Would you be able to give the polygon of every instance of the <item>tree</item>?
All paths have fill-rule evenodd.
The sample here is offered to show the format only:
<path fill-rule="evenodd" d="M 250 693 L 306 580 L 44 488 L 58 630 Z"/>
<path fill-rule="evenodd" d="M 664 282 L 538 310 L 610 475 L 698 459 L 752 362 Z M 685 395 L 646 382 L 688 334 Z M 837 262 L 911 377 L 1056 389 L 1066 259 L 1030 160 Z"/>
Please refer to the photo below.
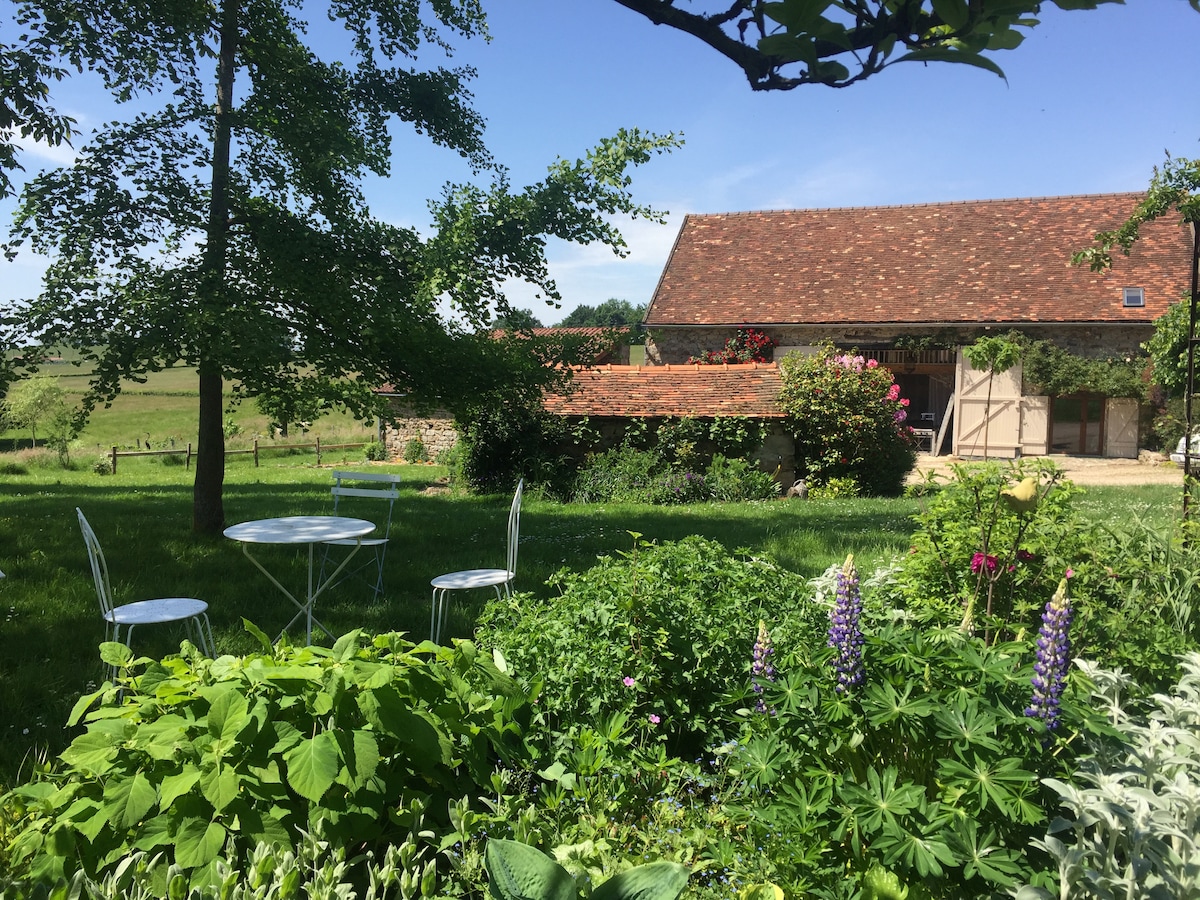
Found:
<path fill-rule="evenodd" d="M 38 427 L 45 424 L 50 433 L 49 442 L 55 446 L 61 457 L 65 458 L 68 444 L 77 432 L 72 422 L 72 412 L 66 401 L 66 395 L 57 377 L 41 375 L 15 382 L 0 405 L 0 417 L 13 427 L 29 429 L 33 445 L 37 447 Z"/>
<path fill-rule="evenodd" d="M 1022 353 L 1021 343 L 1013 337 L 1004 335 L 993 335 L 978 338 L 974 343 L 963 348 L 963 356 L 977 371 L 987 371 L 987 393 L 985 402 L 983 435 L 985 460 L 989 453 L 989 441 L 990 411 L 994 377 L 1007 371 L 1020 362 Z"/>
<path fill-rule="evenodd" d="M 50 82 L 61 80 L 66 74 L 66 70 L 48 61 L 53 54 L 52 43 L 44 38 L 35 38 L 20 46 L 0 44 L 0 199 L 9 196 L 15 191 L 9 172 L 22 169 L 17 157 L 17 139 L 29 139 L 55 146 L 68 142 L 73 133 L 75 120 L 59 113 L 49 104 Z"/>
<path fill-rule="evenodd" d="M 1003 77 L 1003 71 L 986 53 L 1017 48 L 1025 38 L 1021 30 L 1037 26 L 1036 16 L 1043 4 L 1038 0 L 856 0 L 852 3 L 805 0 L 708 0 L 683 8 L 671 0 L 615 0 L 659 25 L 666 25 L 692 35 L 738 65 L 753 90 L 789 90 L 808 83 L 842 88 L 875 74 L 898 62 L 958 62 L 980 67 Z M 1095 9 L 1102 3 L 1120 3 L 1124 0 L 1049 0 L 1063 10 Z M 1189 0 L 1190 5 L 1200 12 L 1200 0 Z"/>
<path fill-rule="evenodd" d="M 611 298 L 594 307 L 584 303 L 573 310 L 558 323 L 559 327 L 614 327 L 638 325 L 643 320 L 646 310 L 646 304 L 634 305 L 626 300 Z"/>
<path fill-rule="evenodd" d="M 1200 289 L 1200 160 L 1174 159 L 1169 156 L 1162 168 L 1155 167 L 1148 191 L 1127 220 L 1116 230 L 1096 232 L 1095 244 L 1076 253 L 1072 258 L 1072 264 L 1088 264 L 1092 271 L 1103 271 L 1111 266 L 1113 249 L 1119 247 L 1127 256 L 1139 238 L 1141 225 L 1167 215 L 1174 215 L 1191 228 L 1193 236 L 1193 251 L 1190 268 L 1191 284 L 1187 300 L 1187 322 L 1184 337 L 1186 352 L 1183 385 L 1185 400 L 1185 431 L 1190 449 L 1194 430 L 1195 350 Z M 1160 330 L 1156 327 L 1155 337 L 1147 347 L 1158 364 L 1160 355 L 1167 362 L 1172 352 L 1169 335 L 1173 319 Z M 1196 484 L 1191 474 L 1192 454 L 1187 451 L 1184 455 L 1184 486 L 1182 514 L 1185 521 L 1189 517 L 1191 494 Z M 1173 317 L 1170 311 L 1164 319 Z"/>
<path fill-rule="evenodd" d="M 1153 381 L 1174 397 L 1184 396 L 1187 390 L 1188 376 L 1190 304 L 1185 300 L 1170 306 L 1165 314 L 1155 320 L 1153 336 L 1141 346 L 1150 356 L 1153 367 Z"/>
<path fill-rule="evenodd" d="M 514 308 L 505 313 L 497 316 L 493 324 L 493 328 L 501 330 L 516 331 L 525 331 L 545 327 L 531 310 L 518 308 Z"/>
<path fill-rule="evenodd" d="M 51 257 L 41 294 L 21 318 L 38 341 L 77 347 L 95 366 L 87 407 L 116 395 L 121 381 L 179 362 L 197 367 L 201 394 L 192 524 L 198 532 L 219 533 L 224 523 L 224 384 L 231 380 L 248 397 L 290 390 L 318 394 L 367 418 L 383 411 L 371 389 L 385 382 L 417 399 L 449 405 L 503 373 L 472 332 L 509 309 L 499 286 L 505 278 L 524 278 L 553 300 L 559 296 L 543 255 L 546 236 L 625 248 L 619 232 L 600 215 L 662 216 L 632 202 L 626 170 L 675 145 L 675 138 L 622 130 L 580 160 L 555 162 L 544 180 L 515 193 L 483 147 L 481 118 L 468 106 L 470 69 L 416 69 L 416 58 L 425 47 L 450 53 L 449 36 L 483 36 L 486 24 L 477 0 L 439 0 L 423 20 L 417 5 L 378 0 L 329 0 L 328 15 L 345 28 L 342 62 L 325 62 L 307 43 L 292 0 L 220 0 L 216 4 L 16 0 L 31 45 L 52 44 L 63 59 L 87 64 L 120 102 L 136 96 L 143 110 L 95 135 L 71 168 L 45 173 L 25 185 L 8 254 L 26 245 Z M 400 120 L 493 176 L 492 186 L 451 185 L 431 207 L 437 232 L 428 237 L 372 219 L 358 183 L 365 173 L 389 173 L 392 121 Z M 445 300 L 459 316 L 450 322 L 438 310 Z"/>

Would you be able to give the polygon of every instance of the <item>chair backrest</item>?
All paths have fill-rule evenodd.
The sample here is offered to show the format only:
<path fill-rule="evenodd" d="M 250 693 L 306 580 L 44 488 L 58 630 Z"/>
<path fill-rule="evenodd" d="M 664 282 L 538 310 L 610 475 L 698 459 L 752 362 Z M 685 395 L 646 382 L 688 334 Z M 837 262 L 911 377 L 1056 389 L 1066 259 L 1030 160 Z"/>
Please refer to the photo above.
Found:
<path fill-rule="evenodd" d="M 401 475 L 390 473 L 378 473 L 343 471 L 336 470 L 332 473 L 334 481 L 331 491 L 334 501 L 333 511 L 336 516 L 338 510 L 339 500 L 344 497 L 363 498 L 388 501 L 386 523 L 382 531 L 385 538 L 389 537 L 394 503 L 399 495 L 398 485 L 401 480 Z M 362 484 L 367 483 L 372 486 L 352 486 L 346 482 Z"/>
<path fill-rule="evenodd" d="M 113 603 L 109 575 L 105 559 L 96 535 L 81 510 L 77 508 L 78 517 L 87 550 L 98 597 L 102 612 L 106 618 L 112 613 Z"/>
<path fill-rule="evenodd" d="M 521 504 L 523 489 L 523 478 L 518 483 L 510 509 L 508 524 L 507 570 L 515 575 L 519 540 L 519 525 Z"/>

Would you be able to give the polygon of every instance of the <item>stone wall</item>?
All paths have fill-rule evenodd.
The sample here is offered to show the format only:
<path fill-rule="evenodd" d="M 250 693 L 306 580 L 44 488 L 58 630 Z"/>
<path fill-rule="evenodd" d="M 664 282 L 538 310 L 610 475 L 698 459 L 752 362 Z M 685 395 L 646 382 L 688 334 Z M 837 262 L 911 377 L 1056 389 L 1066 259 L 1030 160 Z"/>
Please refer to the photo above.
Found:
<path fill-rule="evenodd" d="M 995 326 L 991 331 L 977 326 L 956 328 L 933 326 L 917 328 L 911 326 L 874 325 L 868 326 L 772 326 L 764 329 L 783 349 L 831 342 L 844 349 L 894 347 L 899 338 L 935 337 L 948 343 L 969 344 L 981 335 L 993 332 L 999 334 L 1011 330 L 1006 326 Z M 1049 322 L 1046 326 L 1030 325 L 1015 328 L 1034 340 L 1049 340 L 1075 354 L 1092 357 L 1140 355 L 1140 344 L 1153 334 L 1151 325 L 1066 325 Z M 706 351 L 719 349 L 736 334 L 737 328 L 680 328 L 652 328 L 647 336 L 645 357 L 647 365 L 685 364 L 690 357 L 698 356 Z"/>
<path fill-rule="evenodd" d="M 397 401 L 393 405 L 396 422 L 392 424 L 385 423 L 383 427 L 384 442 L 390 459 L 402 459 L 405 449 L 413 438 L 418 438 L 424 445 L 426 458 L 434 462 L 440 454 L 447 452 L 457 443 L 458 439 L 452 415 L 447 411 L 441 410 L 419 414 Z"/>

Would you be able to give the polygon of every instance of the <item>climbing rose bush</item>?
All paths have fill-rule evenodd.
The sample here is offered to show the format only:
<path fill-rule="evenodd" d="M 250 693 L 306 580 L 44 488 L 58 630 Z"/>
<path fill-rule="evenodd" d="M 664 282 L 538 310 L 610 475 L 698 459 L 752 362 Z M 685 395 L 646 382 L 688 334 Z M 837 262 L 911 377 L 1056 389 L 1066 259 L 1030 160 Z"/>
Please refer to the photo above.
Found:
<path fill-rule="evenodd" d="M 780 363 L 783 384 L 780 397 L 788 425 L 796 440 L 797 470 L 812 487 L 838 479 L 852 478 L 866 495 L 895 496 L 903 492 L 905 477 L 916 462 L 916 442 L 907 420 L 908 399 L 900 397 L 900 389 L 889 370 L 858 355 L 838 353 L 829 345 L 811 355 L 790 353 Z"/>

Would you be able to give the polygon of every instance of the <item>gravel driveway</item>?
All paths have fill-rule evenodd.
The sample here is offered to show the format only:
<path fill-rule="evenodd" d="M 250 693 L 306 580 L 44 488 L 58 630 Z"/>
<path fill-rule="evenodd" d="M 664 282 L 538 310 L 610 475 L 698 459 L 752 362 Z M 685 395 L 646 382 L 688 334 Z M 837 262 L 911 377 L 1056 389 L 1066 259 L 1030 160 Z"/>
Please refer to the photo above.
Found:
<path fill-rule="evenodd" d="M 1053 455 L 1046 457 L 1066 471 L 1068 478 L 1076 484 L 1089 485 L 1173 484 L 1182 486 L 1182 468 L 1168 461 L 1165 455 L 1143 451 L 1140 459 L 1104 459 L 1092 457 Z M 920 480 L 922 472 L 932 470 L 946 473 L 950 465 L 967 461 L 951 456 L 934 457 L 928 454 L 919 454 L 917 468 L 909 477 L 910 482 Z"/>

